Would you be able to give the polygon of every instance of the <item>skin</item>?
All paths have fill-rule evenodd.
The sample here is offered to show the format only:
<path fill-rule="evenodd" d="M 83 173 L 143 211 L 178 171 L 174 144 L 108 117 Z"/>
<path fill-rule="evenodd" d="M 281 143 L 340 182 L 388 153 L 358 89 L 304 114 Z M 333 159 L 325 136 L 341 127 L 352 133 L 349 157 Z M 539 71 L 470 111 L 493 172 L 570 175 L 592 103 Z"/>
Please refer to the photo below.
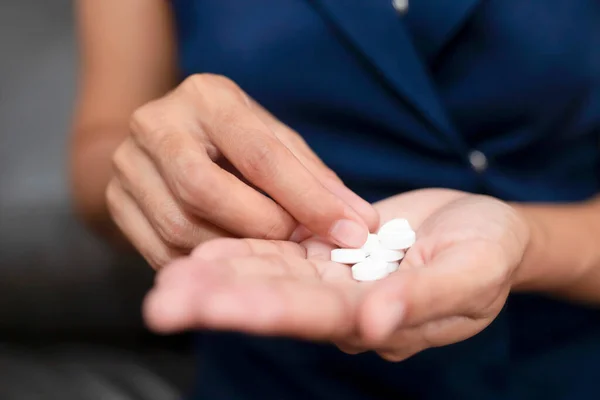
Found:
<path fill-rule="evenodd" d="M 369 230 L 378 224 L 378 215 L 371 205 L 352 192 L 312 151 L 298 134 L 283 124 L 256 103 L 237 85 L 226 77 L 207 74 L 193 75 L 159 98 L 173 82 L 175 74 L 172 29 L 169 11 L 163 0 L 107 1 L 80 0 L 78 10 L 83 59 L 81 94 L 76 118 L 72 157 L 73 192 L 80 212 L 91 225 L 115 237 L 112 220 L 126 238 L 156 269 L 175 258 L 187 254 L 198 244 L 217 237 L 242 237 L 300 241 L 312 232 L 342 246 L 359 247 L 365 240 Z M 146 29 L 154 33 L 145 39 Z M 155 26 L 162 30 L 159 36 Z"/>
<path fill-rule="evenodd" d="M 316 236 L 299 243 L 245 239 L 214 240 L 198 247 L 190 256 L 173 262 L 160 272 L 145 304 L 145 317 L 149 326 L 157 332 L 167 333 L 191 329 L 231 330 L 267 336 L 283 336 L 335 343 L 342 351 L 352 354 L 372 350 L 388 361 L 401 361 L 427 348 L 448 345 L 471 337 L 487 327 L 499 313 L 511 291 L 534 291 L 596 306 L 600 304 L 598 271 L 600 263 L 597 247 L 587 236 L 585 219 L 595 218 L 595 230 L 599 229 L 596 203 L 562 206 L 508 204 L 495 198 L 443 189 L 425 189 L 394 196 L 375 205 L 383 222 L 396 218 L 407 218 L 417 233 L 416 244 L 408 250 L 399 270 L 383 280 L 372 282 L 357 282 L 352 279 L 350 267 L 329 261 L 330 252 L 334 247 Z"/>
<path fill-rule="evenodd" d="M 73 121 L 70 164 L 71 186 L 75 208 L 83 221 L 96 233 L 118 244 L 127 243 L 110 217 L 105 196 L 106 189 L 113 176 L 112 159 L 114 152 L 129 135 L 129 121 L 133 112 L 146 103 L 167 93 L 176 84 L 175 45 L 172 24 L 166 1 L 156 0 L 108 0 L 99 2 L 92 0 L 77 0 L 75 4 L 80 57 L 78 95 Z"/>
<path fill-rule="evenodd" d="M 272 116 L 228 78 L 205 74 L 193 76 L 177 86 L 172 18 L 164 0 L 78 0 L 78 13 L 82 60 L 80 95 L 75 118 L 71 164 L 74 202 L 83 219 L 94 229 L 115 242 L 130 243 L 159 271 L 155 287 L 147 296 L 144 312 L 148 326 L 160 333 L 209 328 L 268 335 L 279 335 L 331 342 L 350 354 L 372 349 L 388 360 L 399 361 L 426 348 L 446 345 L 474 336 L 493 321 L 511 291 L 535 292 L 596 308 L 600 303 L 600 250 L 595 239 L 600 233 L 600 200 L 560 205 L 506 203 L 494 198 L 443 189 L 427 189 L 401 194 L 371 206 L 350 191 L 326 165 L 314 154 L 298 134 Z M 380 223 L 396 217 L 406 217 L 417 231 L 417 242 L 407 253 L 400 270 L 380 282 L 353 282 L 348 267 L 327 261 L 333 246 L 358 247 Z"/>
<path fill-rule="evenodd" d="M 171 264 L 158 276 L 154 290 L 148 296 L 145 309 L 146 320 L 155 331 L 169 332 L 195 328 L 233 330 L 262 335 L 282 335 L 311 340 L 333 342 L 343 351 L 353 354 L 372 349 L 388 360 L 399 361 L 428 347 L 445 345 L 468 338 L 484 329 L 500 311 L 510 290 L 513 277 L 529 239 L 529 231 L 513 208 L 495 199 L 448 190 L 429 189 L 402 194 L 376 204 L 383 221 L 406 217 L 417 232 L 417 242 L 407 252 L 399 270 L 379 282 L 359 282 L 352 280 L 350 266 L 329 262 L 332 246 L 315 236 L 298 244 L 282 241 L 265 241 L 246 239 L 225 239 L 212 241 L 197 248 L 191 256 Z"/>

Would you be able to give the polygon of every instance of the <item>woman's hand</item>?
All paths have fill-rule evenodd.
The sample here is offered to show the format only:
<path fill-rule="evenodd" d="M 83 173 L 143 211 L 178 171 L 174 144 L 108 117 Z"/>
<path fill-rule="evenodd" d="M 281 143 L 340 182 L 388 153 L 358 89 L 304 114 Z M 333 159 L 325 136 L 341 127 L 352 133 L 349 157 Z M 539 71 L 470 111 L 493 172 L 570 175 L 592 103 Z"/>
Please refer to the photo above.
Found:
<path fill-rule="evenodd" d="M 336 343 L 341 350 L 351 353 L 374 350 L 387 360 L 400 361 L 426 348 L 446 345 L 469 338 L 491 323 L 503 306 L 529 240 L 529 228 L 516 211 L 507 204 L 492 198 L 453 191 L 432 189 L 407 193 L 386 200 L 376 205 L 383 222 L 398 217 L 407 218 L 417 233 L 417 242 L 407 252 L 398 271 L 383 280 L 374 282 L 357 282 L 352 279 L 350 267 L 329 261 L 331 246 L 314 237 L 299 244 L 281 241 L 223 239 L 209 242 L 196 249 L 191 256 L 177 261 L 160 272 L 155 287 L 146 299 L 145 314 L 147 322 L 155 331 L 170 332 L 191 329 L 213 329 L 232 330 L 261 335 L 279 335 Z"/>
<path fill-rule="evenodd" d="M 223 77 L 205 74 L 189 78 L 167 96 L 146 105 L 136 111 L 131 121 L 131 134 L 114 154 L 115 177 L 108 185 L 107 200 L 111 216 L 131 242 L 154 267 L 158 268 L 174 258 L 186 254 L 198 244 L 216 237 L 243 237 L 300 241 L 310 231 L 342 246 L 358 246 L 365 240 L 368 230 L 378 224 L 377 214 L 371 206 L 347 188 L 341 181 L 310 149 L 299 135 L 277 120 L 253 101 L 234 83 Z"/>

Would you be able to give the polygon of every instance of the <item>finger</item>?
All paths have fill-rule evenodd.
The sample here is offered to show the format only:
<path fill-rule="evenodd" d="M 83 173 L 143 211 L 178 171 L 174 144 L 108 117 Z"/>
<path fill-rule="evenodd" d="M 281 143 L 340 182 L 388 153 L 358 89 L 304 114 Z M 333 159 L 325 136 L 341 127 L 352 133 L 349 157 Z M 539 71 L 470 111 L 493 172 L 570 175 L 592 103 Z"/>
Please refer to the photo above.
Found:
<path fill-rule="evenodd" d="M 329 340 L 342 337 L 353 328 L 355 313 L 355 301 L 344 292 L 317 280 L 304 280 L 291 277 L 254 277 L 254 279 L 226 279 L 208 287 L 204 284 L 203 290 L 197 290 L 196 285 L 189 281 L 179 285 L 159 286 L 149 294 L 145 304 L 145 314 L 147 323 L 153 330 L 166 333 L 191 329 L 233 330 L 253 334 L 266 335 L 289 336 L 313 340 Z M 249 259 L 248 263 L 257 263 L 261 259 Z M 292 262 L 306 263 L 306 260 L 297 259 Z"/>
<path fill-rule="evenodd" d="M 205 243 L 194 250 L 190 256 L 208 261 L 223 258 L 234 258 L 256 256 L 271 254 L 280 255 L 283 257 L 297 257 L 306 258 L 306 250 L 301 246 L 295 243 L 287 241 L 277 241 L 253 239 L 221 239 L 209 241 Z"/>
<path fill-rule="evenodd" d="M 316 237 L 312 237 L 304 241 L 300 244 L 306 249 L 306 257 L 311 260 L 330 262 L 331 258 L 331 252 L 335 247 L 326 241 L 321 238 Z"/>
<path fill-rule="evenodd" d="M 182 256 L 182 253 L 167 246 L 160 238 L 131 197 L 125 192 L 116 179 L 114 179 L 109 183 L 106 194 L 108 206 L 112 217 L 118 227 L 133 245 L 154 269 L 158 269 L 174 259 Z"/>
<path fill-rule="evenodd" d="M 198 97 L 198 102 L 204 111 L 198 116 L 206 133 L 210 136 L 211 140 L 229 161 L 251 182 L 266 192 L 297 220 L 313 232 L 327 238 L 340 245 L 359 248 L 366 240 L 368 228 L 360 216 L 348 205 L 324 186 L 319 181 L 272 132 L 250 108 L 247 98 L 239 88 L 233 87 L 231 82 L 223 84 L 206 79 L 198 83 L 204 93 L 211 91 L 210 99 L 207 95 Z"/>
<path fill-rule="evenodd" d="M 163 270 L 157 279 L 156 284 L 173 280 L 172 276 L 180 277 L 185 274 L 184 280 L 193 279 L 194 274 L 211 274 L 217 276 L 225 275 L 238 277 L 259 276 L 280 276 L 287 275 L 305 279 L 320 279 L 324 277 L 331 281 L 351 283 L 349 268 L 329 261 L 329 254 L 332 246 L 316 239 L 307 244 L 306 248 L 295 243 L 282 241 L 269 241 L 254 239 L 236 239 L 224 238 L 210 241 L 200 246 L 192 252 L 188 260 L 179 260 Z M 290 261 L 298 258 L 306 260 L 307 256 L 311 262 L 294 262 Z M 254 262 L 248 263 L 249 258 L 261 257 Z M 191 264 L 189 259 L 194 259 Z"/>
<path fill-rule="evenodd" d="M 368 231 L 368 227 L 354 210 L 321 184 L 295 157 L 292 152 L 274 137 L 268 134 L 261 136 L 260 131 L 262 124 L 249 115 L 246 120 L 241 121 L 236 125 L 229 125 L 226 129 L 219 126 L 211 126 L 215 140 L 219 142 L 219 147 L 237 168 L 252 182 L 270 195 L 301 223 L 314 233 L 328 238 L 337 244 L 349 247 L 359 247 L 365 242 Z M 227 144 L 226 140 L 233 142 L 233 138 L 242 135 L 244 129 L 255 132 L 232 145 Z"/>
<path fill-rule="evenodd" d="M 347 354 L 352 355 L 357 355 L 365 352 L 369 350 L 362 347 L 347 346 L 349 345 L 335 343 L 336 347 L 341 351 Z"/>
<path fill-rule="evenodd" d="M 460 324 L 446 324 L 450 319 L 444 319 L 440 321 L 430 322 L 417 327 L 403 328 L 397 330 L 383 343 L 374 347 L 375 352 L 387 361 L 394 362 L 399 362 L 409 358 L 418 353 L 428 348 L 436 347 L 450 343 L 443 343 L 439 334 L 438 335 L 439 341 L 433 342 L 429 342 L 429 338 L 425 335 L 432 325 L 436 325 L 439 332 L 452 333 L 452 328 L 460 327 Z"/>
<path fill-rule="evenodd" d="M 388 278 L 377 283 L 367 295 L 360 311 L 360 323 L 362 334 L 370 342 L 381 342 L 400 327 L 415 326 L 437 319 L 455 316 L 464 316 L 475 319 L 488 317 L 498 303 L 497 299 L 507 290 L 504 284 L 507 278 L 505 269 L 498 260 L 502 259 L 499 249 L 487 243 L 464 242 L 450 247 L 436 255 L 428 264 L 422 267 L 399 271 Z"/>
<path fill-rule="evenodd" d="M 456 343 L 471 337 L 477 334 L 487 327 L 494 319 L 490 318 L 475 319 L 463 316 L 456 316 L 428 322 L 418 326 L 409 328 L 402 328 L 393 333 L 387 341 L 386 345 L 376 349 L 383 357 L 391 361 L 401 361 L 425 349 L 445 346 Z"/>
<path fill-rule="evenodd" d="M 359 338 L 356 331 L 351 333 L 350 333 L 343 338 L 332 343 L 337 347 L 343 352 L 352 355 L 358 354 L 373 350 L 373 348 L 366 347 L 364 342 Z"/>
<path fill-rule="evenodd" d="M 290 234 L 289 240 L 295 242 L 299 243 L 311 237 L 313 234 L 309 229 L 302 225 L 298 225 L 291 235 Z"/>
<path fill-rule="evenodd" d="M 381 357 L 388 361 L 395 362 L 399 362 L 411 357 L 420 352 L 426 349 L 445 346 L 459 342 L 478 334 L 492 322 L 493 318 L 476 319 L 460 316 L 428 322 L 417 327 L 405 328 L 400 329 L 393 333 L 389 339 L 380 347 L 374 349 Z"/>
<path fill-rule="evenodd" d="M 200 258 L 189 258 L 179 259 L 167 265 L 156 277 L 155 286 L 161 288 L 185 285 L 189 282 L 195 282 L 195 290 L 199 290 L 208 285 L 220 284 L 224 281 L 235 281 L 258 278 L 289 277 L 293 276 L 304 279 L 318 279 L 318 275 L 314 268 L 306 268 L 290 269 L 287 259 L 283 259 L 278 254 L 265 254 L 260 257 L 251 257 L 247 256 L 208 260 Z"/>
<path fill-rule="evenodd" d="M 372 205 L 364 200 L 345 186 L 341 180 L 321 175 L 307 162 L 302 163 L 315 175 L 322 185 L 349 205 L 361 216 L 366 223 L 370 233 L 376 231 L 380 224 L 380 218 L 379 214 Z M 290 237 L 290 240 L 300 242 L 313 235 L 311 231 L 303 225 L 299 225 Z"/>
<path fill-rule="evenodd" d="M 320 176 L 317 172 L 316 175 L 325 188 L 345 202 L 356 211 L 367 225 L 369 232 L 374 232 L 378 227 L 380 222 L 380 218 L 379 214 L 372 205 L 347 187 L 341 180 L 332 178 L 328 176 Z"/>
<path fill-rule="evenodd" d="M 251 100 L 251 105 L 252 109 L 261 120 L 275 135 L 283 145 L 289 148 L 298 159 L 321 183 L 326 188 L 345 202 L 357 212 L 367 224 L 370 231 L 376 230 L 379 224 L 379 214 L 372 205 L 363 199 L 347 187 L 343 182 L 312 150 L 303 138 L 277 119 L 255 101 Z"/>
<path fill-rule="evenodd" d="M 230 268 L 244 274 L 250 273 L 254 274 L 255 265 L 249 270 L 243 262 L 237 262 L 244 257 L 276 256 L 271 266 L 291 265 L 300 269 L 289 270 L 286 272 L 301 277 L 309 276 L 313 278 L 318 277 L 328 282 L 338 282 L 342 284 L 353 283 L 350 270 L 347 266 L 336 263 L 330 261 L 332 246 L 321 239 L 313 238 L 302 243 L 302 245 L 286 241 L 269 241 L 254 239 L 222 239 L 210 241 L 194 250 L 191 257 L 208 261 L 221 261 L 212 265 L 216 268 L 220 268 L 224 263 Z M 309 262 L 307 263 L 290 263 L 289 260 L 299 258 Z M 280 262 L 277 257 L 283 258 Z"/>
<path fill-rule="evenodd" d="M 217 166 L 209 157 L 207 151 L 191 133 L 195 133 L 194 128 L 193 116 L 186 114 L 181 116 L 170 112 L 171 108 L 177 108 L 177 113 L 181 112 L 176 106 L 165 104 L 174 100 L 164 98 L 163 103 L 158 102 L 149 104 L 136 111 L 132 120 L 132 128 L 133 138 L 155 163 L 156 167 L 172 192 L 188 213 L 208 221 L 237 236 L 277 239 L 287 239 L 298 224 L 282 207 L 269 198 L 246 185 L 234 176 Z M 171 121 L 172 115 L 178 115 L 178 119 Z"/>
<path fill-rule="evenodd" d="M 270 254 L 275 254 L 284 257 L 298 257 L 321 261 L 329 261 L 331 251 L 334 247 L 321 239 L 314 238 L 304 241 L 301 245 L 293 242 L 285 241 L 264 240 L 244 238 L 245 239 L 234 239 L 224 238 L 207 242 L 196 248 L 191 254 L 192 257 L 208 260 L 213 260 L 224 258 L 255 256 Z"/>
<path fill-rule="evenodd" d="M 173 248 L 189 250 L 201 243 L 214 238 L 230 236 L 228 232 L 214 225 L 195 217 L 184 211 L 174 198 L 169 189 L 151 161 L 145 153 L 139 149 L 133 140 L 127 139 L 116 152 L 113 158 L 116 173 L 122 188 L 133 198 L 144 215 L 167 246 Z"/>

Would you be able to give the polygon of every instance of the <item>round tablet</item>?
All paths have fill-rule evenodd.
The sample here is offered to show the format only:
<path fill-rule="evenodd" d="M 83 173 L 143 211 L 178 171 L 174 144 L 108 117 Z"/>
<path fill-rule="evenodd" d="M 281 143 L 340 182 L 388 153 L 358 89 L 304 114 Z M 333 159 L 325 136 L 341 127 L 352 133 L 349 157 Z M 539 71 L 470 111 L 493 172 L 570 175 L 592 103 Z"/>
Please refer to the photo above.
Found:
<path fill-rule="evenodd" d="M 392 273 L 398 270 L 399 268 L 399 262 L 389 262 L 387 265 L 387 269 L 388 273 Z"/>
<path fill-rule="evenodd" d="M 378 236 L 379 235 L 375 234 L 369 233 L 366 243 L 362 246 L 362 248 L 367 254 L 367 255 L 374 251 L 375 251 L 382 248 L 379 241 Z"/>
<path fill-rule="evenodd" d="M 401 260 L 404 256 L 404 252 L 401 250 L 392 250 L 385 248 L 379 248 L 370 253 L 370 257 L 376 259 L 383 260 L 387 262 L 393 262 Z"/>
<path fill-rule="evenodd" d="M 379 240 L 382 246 L 387 249 L 394 250 L 402 250 L 410 248 L 414 244 L 416 240 L 416 235 L 414 231 L 408 231 L 406 232 L 385 232 L 378 235 Z"/>
<path fill-rule="evenodd" d="M 388 263 L 382 260 L 368 259 L 364 261 L 356 264 L 351 268 L 353 278 L 358 281 L 373 281 L 385 278 L 389 274 L 388 269 Z"/>
<path fill-rule="evenodd" d="M 331 259 L 332 261 L 344 264 L 353 264 L 358 263 L 366 259 L 367 255 L 363 249 L 335 249 L 331 251 Z"/>
<path fill-rule="evenodd" d="M 378 234 L 386 232 L 398 232 L 413 231 L 407 219 L 396 218 L 398 219 L 393 219 L 387 222 L 380 227 Z"/>

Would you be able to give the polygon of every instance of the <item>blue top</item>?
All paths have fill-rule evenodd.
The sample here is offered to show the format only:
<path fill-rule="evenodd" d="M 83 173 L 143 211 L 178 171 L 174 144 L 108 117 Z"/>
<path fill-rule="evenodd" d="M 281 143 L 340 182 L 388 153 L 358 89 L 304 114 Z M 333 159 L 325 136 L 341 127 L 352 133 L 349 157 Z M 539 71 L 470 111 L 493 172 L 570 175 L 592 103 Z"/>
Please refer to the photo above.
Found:
<path fill-rule="evenodd" d="M 359 194 L 371 201 L 409 190 L 425 187 L 448 187 L 518 201 L 575 202 L 599 193 L 600 73 L 600 2 L 596 0 L 412 0 L 408 14 L 400 15 L 389 0 L 173 0 L 179 29 L 180 63 L 183 75 L 207 71 L 228 76 L 284 122 L 301 133 L 316 152 Z M 195 398 L 204 400 L 325 399 L 367 400 L 388 399 L 545 399 L 591 399 L 600 393 L 600 312 L 532 295 L 512 295 L 502 313 L 488 329 L 470 340 L 451 346 L 426 351 L 402 363 L 389 363 L 372 354 L 349 356 L 330 346 L 221 333 L 201 334 L 199 341 L 201 352 Z M 487 165 L 473 166 L 470 162 L 473 149 L 487 156 Z"/>

